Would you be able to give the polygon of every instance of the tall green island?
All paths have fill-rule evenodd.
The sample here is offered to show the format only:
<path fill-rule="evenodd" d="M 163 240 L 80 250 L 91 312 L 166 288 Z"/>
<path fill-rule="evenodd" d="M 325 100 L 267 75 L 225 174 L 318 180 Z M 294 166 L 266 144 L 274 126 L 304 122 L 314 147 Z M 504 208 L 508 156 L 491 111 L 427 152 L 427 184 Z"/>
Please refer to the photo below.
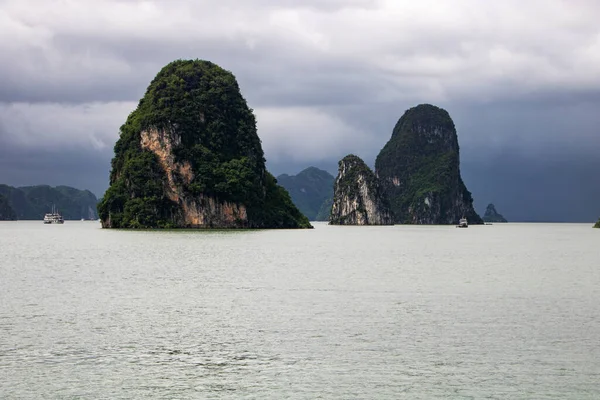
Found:
<path fill-rule="evenodd" d="M 165 66 L 149 85 L 145 95 L 120 129 L 120 136 L 114 148 L 115 154 L 110 175 L 110 185 L 98 207 L 103 228 L 311 228 L 309 221 L 293 204 L 288 193 L 266 169 L 264 154 L 256 128 L 256 120 L 240 91 L 237 81 L 232 73 L 209 61 L 197 60 L 177 60 Z"/>
<path fill-rule="evenodd" d="M 461 217 L 466 217 L 469 224 L 483 224 L 483 219 L 474 211 L 472 195 L 467 189 L 461 177 L 459 163 L 459 143 L 454 123 L 446 110 L 429 104 L 422 104 L 407 110 L 398 121 L 394 128 L 390 139 L 377 156 L 375 164 L 376 174 L 381 181 L 385 195 L 389 201 L 396 224 L 457 224 Z"/>

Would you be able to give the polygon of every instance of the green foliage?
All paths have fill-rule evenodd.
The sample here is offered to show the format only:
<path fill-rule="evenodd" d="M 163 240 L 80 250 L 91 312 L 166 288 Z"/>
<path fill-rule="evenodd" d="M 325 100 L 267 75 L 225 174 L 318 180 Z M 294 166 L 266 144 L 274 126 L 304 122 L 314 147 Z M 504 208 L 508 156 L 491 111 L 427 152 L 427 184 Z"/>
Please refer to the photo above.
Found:
<path fill-rule="evenodd" d="M 416 220 L 431 218 L 424 215 L 430 212 L 426 207 L 426 202 L 434 202 L 440 206 L 438 223 L 457 220 L 464 214 L 472 224 L 482 223 L 481 219 L 473 209 L 471 193 L 467 190 L 460 175 L 459 162 L 459 145 L 453 121 L 445 110 L 428 104 L 422 104 L 406 111 L 396 124 L 391 137 L 377 157 L 375 165 L 377 174 L 384 184 L 386 194 L 389 199 L 398 223 L 410 223 Z M 456 209 L 456 200 L 462 204 L 460 211 Z"/>
<path fill-rule="evenodd" d="M 16 220 L 17 218 L 16 214 L 14 210 L 11 206 L 7 198 L 0 194 L 0 221 L 12 220 Z"/>
<path fill-rule="evenodd" d="M 600 217 L 598 221 L 594 226 L 594 228 L 600 228 Z"/>
<path fill-rule="evenodd" d="M 437 148 L 437 144 L 430 141 L 431 137 L 439 135 L 440 132 L 449 131 L 456 131 L 455 126 L 450 116 L 446 110 L 429 104 L 421 104 L 406 111 L 395 126 L 393 131 L 392 138 L 399 138 L 422 145 L 427 143 Z M 454 148 L 458 147 L 456 136 L 448 140 L 448 144 Z M 406 132 L 417 132 L 421 135 L 406 135 Z"/>
<path fill-rule="evenodd" d="M 181 190 L 184 197 L 199 198 L 207 196 L 219 201 L 244 205 L 248 211 L 248 227 L 291 227 L 304 225 L 304 221 L 285 202 L 287 198 L 273 188 L 266 171 L 264 155 L 256 129 L 255 117 L 242 96 L 233 74 L 208 61 L 196 60 L 177 60 L 164 67 L 151 82 L 143 98 L 121 127 L 119 139 L 115 145 L 109 188 L 99 206 L 100 216 L 107 226 L 127 228 L 155 228 L 184 225 L 182 211 L 179 205 L 170 200 L 166 194 L 167 187 L 173 183 Z M 176 171 L 172 171 L 172 182 L 155 154 L 143 149 L 141 144 L 142 132 L 156 132 L 169 137 L 174 162 L 190 164 L 193 172 L 191 181 L 187 181 Z M 273 204 L 274 198 L 285 203 L 281 205 Z"/>
<path fill-rule="evenodd" d="M 284 174 L 277 177 L 278 183 L 288 191 L 294 204 L 298 207 L 301 212 L 309 218 L 309 220 L 324 221 L 328 219 L 332 202 L 334 177 L 326 171 L 314 167 L 310 167 L 293 176 Z"/>
<path fill-rule="evenodd" d="M 3 195 L 14 210 L 18 219 L 23 220 L 41 220 L 44 216 L 44 214 L 51 211 L 54 205 L 66 220 L 70 220 L 89 219 L 87 218 L 97 219 L 97 209 L 96 211 L 97 200 L 94 194 L 87 190 L 81 190 L 66 186 L 51 187 L 47 185 L 42 185 L 22 187 L 17 188 L 6 185 L 0 185 L 0 194 Z"/>
<path fill-rule="evenodd" d="M 256 133 L 256 124 L 254 116 L 241 94 L 236 80 L 233 74 L 208 61 L 198 61 L 179 60 L 166 65 L 153 80 L 138 107 L 139 118 L 142 130 L 153 128 L 169 130 L 176 130 L 182 141 L 183 148 L 190 148 L 199 143 L 218 156 L 222 161 L 247 155 L 254 163 L 264 162 L 263 154 L 259 139 Z"/>
<path fill-rule="evenodd" d="M 248 216 L 250 221 L 253 221 L 252 227 L 259 228 L 312 228 L 312 227 L 307 217 L 303 215 L 293 203 L 287 191 L 277 184 L 277 180 L 267 171 L 265 185 L 265 196 L 263 204 L 254 204 L 248 208 Z"/>
<path fill-rule="evenodd" d="M 132 199 L 126 203 L 123 212 L 122 227 L 134 228 L 135 229 L 156 227 L 157 228 L 170 228 L 175 227 L 172 216 L 160 210 L 169 210 L 171 205 L 169 200 L 162 197 L 153 196 L 151 197 L 146 196 L 142 198 L 136 198 Z"/>
<path fill-rule="evenodd" d="M 123 166 L 120 172 L 105 194 L 98 206 L 99 216 L 104 221 L 110 220 L 113 228 L 149 228 L 174 226 L 174 221 L 177 215 L 176 204 L 169 199 L 164 192 L 164 184 L 165 174 L 159 164 L 156 155 L 148 151 L 141 151 L 137 153 L 128 148 L 123 159 Z"/>

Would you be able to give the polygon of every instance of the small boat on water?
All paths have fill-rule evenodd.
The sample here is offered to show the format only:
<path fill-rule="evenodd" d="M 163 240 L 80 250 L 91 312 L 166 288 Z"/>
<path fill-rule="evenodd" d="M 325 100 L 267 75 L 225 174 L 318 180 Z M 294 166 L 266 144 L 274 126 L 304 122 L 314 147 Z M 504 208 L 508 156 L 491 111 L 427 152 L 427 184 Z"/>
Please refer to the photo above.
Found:
<path fill-rule="evenodd" d="M 459 224 L 455 227 L 460 228 L 468 228 L 468 226 L 467 219 L 463 217 L 459 220 Z"/>
<path fill-rule="evenodd" d="M 59 214 L 54 205 L 53 205 L 51 213 L 46 213 L 43 220 L 44 224 L 64 224 L 64 218 Z"/>

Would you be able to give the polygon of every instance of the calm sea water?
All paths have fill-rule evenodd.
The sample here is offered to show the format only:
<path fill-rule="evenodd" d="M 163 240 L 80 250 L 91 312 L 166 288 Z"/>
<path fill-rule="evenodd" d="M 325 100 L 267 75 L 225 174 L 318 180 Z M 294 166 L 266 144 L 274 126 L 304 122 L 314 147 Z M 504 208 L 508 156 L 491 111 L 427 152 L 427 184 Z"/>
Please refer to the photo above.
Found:
<path fill-rule="evenodd" d="M 139 232 L 102 230 L 96 222 L 67 221 L 63 226 L 46 226 L 39 222 L 0 222 L 0 398 L 5 399 L 392 399 L 483 398 L 506 399 L 600 399 L 600 232 L 587 224 L 499 224 L 466 228 L 421 226 L 363 227 L 331 227 L 319 222 L 314 230 L 288 231 Z"/>

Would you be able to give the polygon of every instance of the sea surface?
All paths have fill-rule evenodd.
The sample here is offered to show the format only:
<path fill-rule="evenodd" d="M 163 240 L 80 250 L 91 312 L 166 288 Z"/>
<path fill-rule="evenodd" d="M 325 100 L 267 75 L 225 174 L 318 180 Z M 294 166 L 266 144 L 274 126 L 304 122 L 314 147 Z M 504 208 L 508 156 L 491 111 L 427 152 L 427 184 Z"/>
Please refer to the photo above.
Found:
<path fill-rule="evenodd" d="M 67 221 L 64 225 L 45 225 L 40 221 L 0 222 L 0 399 L 560 399 L 600 399 L 600 231 L 589 224 L 498 224 L 460 229 L 450 226 L 337 227 L 315 222 L 315 230 L 212 231 L 122 231 L 101 229 L 98 222 Z"/>

